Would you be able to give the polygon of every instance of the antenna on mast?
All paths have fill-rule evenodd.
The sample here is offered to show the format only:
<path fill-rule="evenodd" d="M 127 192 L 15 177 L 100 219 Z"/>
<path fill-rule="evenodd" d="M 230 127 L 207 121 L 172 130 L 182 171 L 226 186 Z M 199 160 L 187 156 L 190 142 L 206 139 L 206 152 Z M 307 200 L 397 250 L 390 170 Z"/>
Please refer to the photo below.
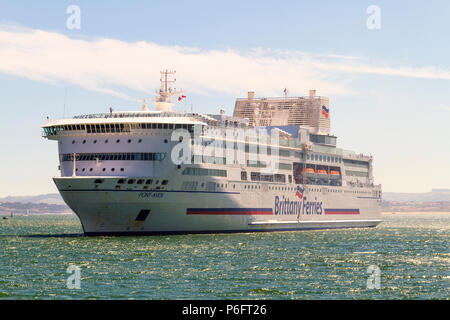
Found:
<path fill-rule="evenodd" d="M 65 118 L 66 106 L 67 89 L 67 88 L 66 86 L 65 91 L 64 99 L 63 112 L 63 118 Z"/>
<path fill-rule="evenodd" d="M 146 99 L 143 99 L 142 111 L 148 111 L 149 110 L 147 106 Z"/>
<path fill-rule="evenodd" d="M 172 85 L 176 83 L 175 75 L 176 71 L 166 69 L 160 72 L 161 75 L 160 80 L 161 84 L 160 89 L 155 101 L 156 109 L 158 111 L 171 111 L 173 105 L 172 100 L 172 96 L 183 93 L 183 91 L 176 91 L 176 89 L 172 89 Z"/>

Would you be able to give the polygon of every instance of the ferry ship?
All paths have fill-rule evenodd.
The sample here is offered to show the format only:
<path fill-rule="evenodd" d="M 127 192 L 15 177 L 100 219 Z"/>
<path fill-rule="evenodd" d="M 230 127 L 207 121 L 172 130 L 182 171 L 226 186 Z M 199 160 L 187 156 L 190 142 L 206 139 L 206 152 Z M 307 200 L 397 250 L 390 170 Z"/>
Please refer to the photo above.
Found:
<path fill-rule="evenodd" d="M 251 232 L 365 227 L 376 227 L 380 222 L 381 185 L 374 184 L 373 171 L 373 157 L 337 148 L 337 137 L 330 133 L 330 108 L 328 98 L 317 96 L 314 89 L 306 97 L 288 97 L 286 89 L 284 97 L 274 98 L 255 98 L 254 92 L 249 92 L 246 98 L 237 99 L 233 116 L 226 115 L 222 109 L 217 115 L 175 111 L 173 98 L 186 99 L 185 92 L 173 89 L 175 71 L 163 70 L 161 74 L 161 87 L 154 101 L 155 110 L 150 110 L 144 102 L 140 111 L 115 111 L 110 108 L 109 112 L 76 116 L 69 119 L 48 120 L 43 126 L 43 137 L 58 142 L 60 176 L 53 179 L 64 200 L 79 218 L 85 235 L 136 235 L 196 233 Z M 264 131 L 268 134 L 255 137 L 254 133 Z"/>

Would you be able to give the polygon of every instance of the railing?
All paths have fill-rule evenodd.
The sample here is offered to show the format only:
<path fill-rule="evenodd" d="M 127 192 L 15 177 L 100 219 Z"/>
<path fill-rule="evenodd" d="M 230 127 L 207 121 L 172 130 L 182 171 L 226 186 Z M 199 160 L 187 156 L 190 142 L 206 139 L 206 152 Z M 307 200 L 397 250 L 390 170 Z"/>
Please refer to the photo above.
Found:
<path fill-rule="evenodd" d="M 308 99 L 321 100 L 329 100 L 329 98 L 324 96 L 313 96 L 315 97 L 307 96 L 300 96 L 298 97 L 280 97 L 260 98 L 237 98 L 236 101 L 271 101 L 290 100 Z"/>
<path fill-rule="evenodd" d="M 107 113 L 91 114 L 74 116 L 73 119 L 98 119 L 102 118 L 106 119 L 117 118 L 130 118 L 151 117 L 187 117 L 195 115 L 187 113 L 169 112 L 165 112 L 161 113 L 157 112 L 121 112 L 119 113 Z"/>

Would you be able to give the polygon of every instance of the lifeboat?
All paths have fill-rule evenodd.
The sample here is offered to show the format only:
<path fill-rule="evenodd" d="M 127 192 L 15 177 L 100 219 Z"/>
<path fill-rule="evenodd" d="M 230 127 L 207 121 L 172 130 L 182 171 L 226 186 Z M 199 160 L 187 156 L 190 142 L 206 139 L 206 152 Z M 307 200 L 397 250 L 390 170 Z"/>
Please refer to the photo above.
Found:
<path fill-rule="evenodd" d="M 330 175 L 340 176 L 338 175 L 340 175 L 339 172 L 340 171 L 332 170 L 330 171 Z"/>
<path fill-rule="evenodd" d="M 305 171 L 307 173 L 315 173 L 314 169 L 312 168 L 306 168 Z"/>
<path fill-rule="evenodd" d="M 318 172 L 316 173 L 326 175 L 329 173 L 325 170 L 321 169 L 320 169 L 316 171 Z"/>

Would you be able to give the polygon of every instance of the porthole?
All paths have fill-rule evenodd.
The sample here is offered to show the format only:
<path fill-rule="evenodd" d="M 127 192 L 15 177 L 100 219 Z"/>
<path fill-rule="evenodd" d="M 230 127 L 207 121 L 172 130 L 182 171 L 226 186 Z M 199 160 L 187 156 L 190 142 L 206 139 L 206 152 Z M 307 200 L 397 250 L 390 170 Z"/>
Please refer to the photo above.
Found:
<path fill-rule="evenodd" d="M 142 141 L 142 139 L 140 139 L 139 138 L 138 143 L 141 143 Z"/>
<path fill-rule="evenodd" d="M 110 141 L 107 140 L 105 140 L 105 144 L 106 144 Z"/>
<path fill-rule="evenodd" d="M 86 142 L 86 140 L 83 140 L 82 144 L 85 144 Z"/>
<path fill-rule="evenodd" d="M 115 170 L 115 168 L 111 168 L 111 171 L 114 172 Z"/>
<path fill-rule="evenodd" d="M 75 144 L 75 140 L 74 141 L 73 139 L 72 144 Z"/>
<path fill-rule="evenodd" d="M 124 170 L 124 168 L 122 168 L 119 170 L 123 172 Z"/>
<path fill-rule="evenodd" d="M 93 143 L 96 144 L 97 142 L 97 140 L 94 140 Z"/>
<path fill-rule="evenodd" d="M 127 139 L 129 140 L 126 142 L 131 143 L 131 139 Z"/>
<path fill-rule="evenodd" d="M 93 168 L 90 168 L 89 171 L 92 172 L 93 170 Z"/>
<path fill-rule="evenodd" d="M 105 172 L 106 170 L 106 168 L 103 168 L 102 171 Z"/>
<path fill-rule="evenodd" d="M 166 143 L 167 145 L 168 141 L 167 139 L 166 139 L 164 139 L 164 143 Z"/>
<path fill-rule="evenodd" d="M 120 139 L 118 139 L 117 138 L 116 143 L 119 143 L 120 141 Z"/>
<path fill-rule="evenodd" d="M 85 169 L 85 168 L 83 168 L 82 170 L 84 173 Z"/>

